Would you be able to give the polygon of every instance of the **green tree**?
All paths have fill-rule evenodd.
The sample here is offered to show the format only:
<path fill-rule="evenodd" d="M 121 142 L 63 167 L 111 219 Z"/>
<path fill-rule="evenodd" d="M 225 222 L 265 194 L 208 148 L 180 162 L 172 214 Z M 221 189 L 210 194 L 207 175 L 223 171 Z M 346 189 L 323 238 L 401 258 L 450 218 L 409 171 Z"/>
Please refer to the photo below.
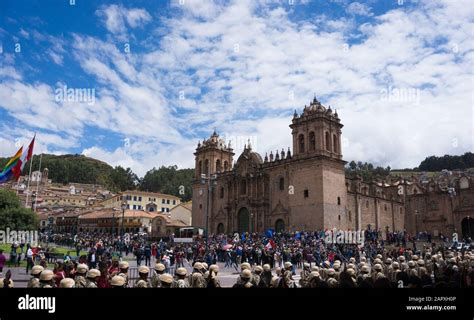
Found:
<path fill-rule="evenodd" d="M 30 209 L 21 207 L 21 203 L 19 198 L 14 192 L 4 189 L 0 189 L 0 229 L 5 230 L 3 229 L 9 228 L 15 230 L 36 230 L 38 227 L 38 218 L 36 214 Z"/>
<path fill-rule="evenodd" d="M 177 169 L 177 166 L 169 166 L 167 167 L 163 166 L 158 169 L 154 168 L 146 173 L 141 182 L 140 189 L 144 191 L 165 193 L 174 195 L 179 197 L 184 201 L 189 201 L 192 197 L 192 188 L 191 186 L 194 175 L 194 169 Z"/>
<path fill-rule="evenodd" d="M 111 185 L 113 186 L 114 191 L 119 191 L 132 190 L 136 188 L 140 181 L 137 175 L 129 168 L 125 169 L 120 166 L 118 166 L 113 169 L 110 177 L 111 181 Z"/>

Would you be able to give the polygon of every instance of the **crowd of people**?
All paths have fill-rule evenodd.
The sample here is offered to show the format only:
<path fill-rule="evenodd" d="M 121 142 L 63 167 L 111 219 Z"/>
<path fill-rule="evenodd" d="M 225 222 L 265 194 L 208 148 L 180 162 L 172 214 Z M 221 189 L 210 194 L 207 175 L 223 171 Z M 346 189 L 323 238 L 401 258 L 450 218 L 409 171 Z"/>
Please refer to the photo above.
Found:
<path fill-rule="evenodd" d="M 28 257 L 27 272 L 31 269 L 31 278 L 26 286 L 33 288 L 66 287 L 89 288 L 133 287 L 144 288 L 217 288 L 222 286 L 219 277 L 219 264 L 239 274 L 233 287 L 250 288 L 262 288 L 373 287 L 416 287 L 420 288 L 437 287 L 474 287 L 474 251 L 470 249 L 453 250 L 443 242 L 433 243 L 430 234 L 413 237 L 404 232 L 399 232 L 382 235 L 379 231 L 365 230 L 363 243 L 328 243 L 324 231 L 311 232 L 249 233 L 230 235 L 211 235 L 206 239 L 198 236 L 190 243 L 176 243 L 171 239 L 151 239 L 145 234 L 112 237 L 108 235 L 82 233 L 49 235 L 45 241 L 47 248 L 25 246 Z M 53 270 L 47 268 L 49 244 L 53 242 L 57 245 L 68 245 L 76 251 L 76 258 L 67 253 L 60 259 L 55 259 Z M 136 260 L 137 268 L 131 271 L 125 258 L 133 254 Z M 1 287 L 11 287 L 15 281 L 6 277 L 0 280 Z M 419 249 L 415 238 L 422 238 L 423 242 L 418 241 Z"/>

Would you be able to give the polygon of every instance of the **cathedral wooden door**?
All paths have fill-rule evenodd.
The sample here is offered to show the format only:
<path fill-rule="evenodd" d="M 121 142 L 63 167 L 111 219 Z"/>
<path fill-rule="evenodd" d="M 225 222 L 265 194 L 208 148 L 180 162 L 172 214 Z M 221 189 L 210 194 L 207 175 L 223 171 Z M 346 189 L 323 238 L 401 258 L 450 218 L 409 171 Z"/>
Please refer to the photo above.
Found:
<path fill-rule="evenodd" d="M 247 208 L 244 207 L 239 210 L 238 217 L 238 232 L 240 233 L 245 232 L 249 232 L 250 216 L 248 211 Z"/>

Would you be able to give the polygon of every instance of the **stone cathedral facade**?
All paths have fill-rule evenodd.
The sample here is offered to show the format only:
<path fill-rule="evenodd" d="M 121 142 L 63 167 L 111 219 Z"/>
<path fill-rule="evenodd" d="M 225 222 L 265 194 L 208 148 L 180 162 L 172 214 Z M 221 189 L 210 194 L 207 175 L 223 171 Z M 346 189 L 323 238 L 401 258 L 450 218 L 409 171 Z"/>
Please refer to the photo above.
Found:
<path fill-rule="evenodd" d="M 323 106 L 315 97 L 300 115 L 295 111 L 291 124 L 293 144 L 291 148 L 262 156 L 253 150 L 249 142 L 234 163 L 234 150 L 215 132 L 207 139 L 199 143 L 195 152 L 195 178 L 193 182 L 192 215 L 193 226 L 203 228 L 209 227 L 209 233 L 262 232 L 268 229 L 297 231 L 308 230 L 320 230 L 336 228 L 344 230 L 359 230 L 369 228 L 384 231 L 399 231 L 413 228 L 412 223 L 411 212 L 406 212 L 407 197 L 412 196 L 417 185 L 406 179 L 396 179 L 383 181 L 364 182 L 358 177 L 352 179 L 346 178 L 341 146 L 342 124 L 337 112 Z M 200 178 L 213 176 L 212 180 Z M 449 231 L 442 228 L 441 232 Z"/>

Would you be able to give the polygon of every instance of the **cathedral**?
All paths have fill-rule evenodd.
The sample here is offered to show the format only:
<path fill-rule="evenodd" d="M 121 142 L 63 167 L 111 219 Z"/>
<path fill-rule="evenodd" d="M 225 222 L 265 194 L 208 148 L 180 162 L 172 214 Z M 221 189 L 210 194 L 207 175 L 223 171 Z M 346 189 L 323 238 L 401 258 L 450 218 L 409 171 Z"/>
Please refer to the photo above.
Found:
<path fill-rule="evenodd" d="M 408 229 L 413 232 L 422 230 L 422 223 L 414 229 L 413 220 L 414 210 L 407 199 L 417 192 L 418 198 L 423 192 L 421 186 L 406 179 L 396 178 L 366 183 L 359 177 L 347 178 L 345 174 L 345 162 L 342 157 L 341 138 L 343 125 L 337 113 L 324 106 L 315 97 L 300 115 L 295 111 L 290 126 L 292 130 L 292 148 L 267 154 L 263 157 L 252 149 L 249 141 L 235 163 L 233 149 L 215 132 L 206 140 L 199 142 L 195 154 L 195 179 L 193 183 L 192 220 L 195 227 L 208 229 L 210 233 L 263 232 L 268 229 L 295 231 L 332 229 L 351 230 L 374 229 L 382 231 L 400 231 Z M 447 225 L 439 226 L 439 232 L 450 232 L 457 229 L 454 221 L 451 226 Z M 412 211 L 406 212 L 407 207 Z"/>

